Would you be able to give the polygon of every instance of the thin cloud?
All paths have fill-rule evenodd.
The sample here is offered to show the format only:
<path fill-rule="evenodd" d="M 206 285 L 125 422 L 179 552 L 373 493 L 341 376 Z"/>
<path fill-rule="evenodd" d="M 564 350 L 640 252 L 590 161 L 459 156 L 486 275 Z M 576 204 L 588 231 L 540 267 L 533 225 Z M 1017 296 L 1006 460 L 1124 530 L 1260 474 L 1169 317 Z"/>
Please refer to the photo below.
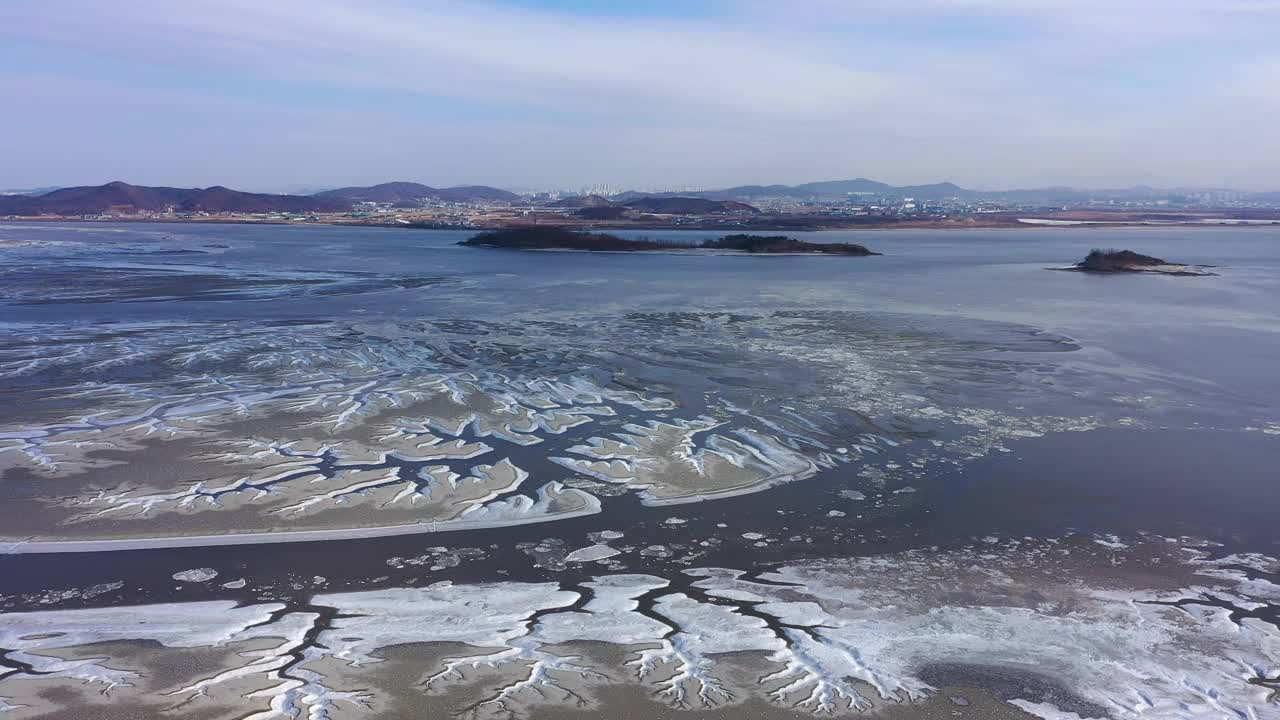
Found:
<path fill-rule="evenodd" d="M 1280 0 L 917 0 L 809 0 L 719 3 L 716 15 L 617 17 L 490 3 L 309 0 L 102 3 L 95 0 L 10 0 L 0 3 L 0 35 L 33 67 L 0 67 L 0 85 L 20 101 L 0 123 L 7 186 L 56 183 L 75 169 L 50 165 L 48 147 L 73 164 L 99 163 L 92 175 L 123 176 L 122 165 L 157 182 L 323 183 L 405 176 L 431 182 L 677 184 L 716 185 L 866 175 L 897 182 L 953 181 L 988 187 L 1100 177 L 1113 185 L 1140 182 L 1193 185 L 1199 178 L 1248 177 L 1251 184 L 1280 184 L 1280 167 L 1257 158 L 1280 157 L 1273 125 L 1276 79 L 1271 45 L 1280 33 Z M 155 137 L 201 160 L 185 164 L 155 157 Z"/>
<path fill-rule="evenodd" d="M 881 100 L 897 86 L 891 77 L 829 62 L 760 34 L 722 29 L 712 24 L 573 17 L 475 4 L 437 3 L 422 11 L 384 3 L 347 4 L 329 1 L 274 0 L 269 3 L 222 0 L 182 6 L 147 0 L 118 5 L 64 0 L 0 11 L 0 20 L 15 34 L 156 62 L 204 62 L 248 69 L 280 79 L 347 87 L 374 87 L 455 97 L 512 100 L 550 105 L 564 104 L 673 102 L 779 114 L 814 112 Z"/>

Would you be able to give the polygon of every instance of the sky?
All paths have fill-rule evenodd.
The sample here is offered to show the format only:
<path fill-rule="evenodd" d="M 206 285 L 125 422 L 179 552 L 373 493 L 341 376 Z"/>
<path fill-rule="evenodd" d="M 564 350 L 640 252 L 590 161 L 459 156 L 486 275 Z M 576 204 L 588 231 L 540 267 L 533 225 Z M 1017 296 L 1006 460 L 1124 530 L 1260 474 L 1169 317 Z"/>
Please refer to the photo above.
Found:
<path fill-rule="evenodd" d="M 438 186 L 485 184 L 511 188 L 702 188 L 866 177 L 897 184 L 949 181 L 981 190 L 1066 184 L 1083 187 L 1184 186 L 1280 189 L 1280 0 L 650 0 L 632 3 L 579 0 L 436 1 L 426 0 L 0 0 L 0 189 L 124 181 L 128 183 L 283 191 L 405 180 Z"/>

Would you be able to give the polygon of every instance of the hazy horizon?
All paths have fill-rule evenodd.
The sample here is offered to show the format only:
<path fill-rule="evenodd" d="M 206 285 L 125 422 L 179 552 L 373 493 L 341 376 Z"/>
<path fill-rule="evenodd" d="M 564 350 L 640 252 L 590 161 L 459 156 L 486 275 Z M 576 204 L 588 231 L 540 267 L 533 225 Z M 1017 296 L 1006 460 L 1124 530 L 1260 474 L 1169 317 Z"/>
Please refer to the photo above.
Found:
<path fill-rule="evenodd" d="M 341 184 L 313 185 L 235 186 L 217 182 L 198 183 L 191 185 L 157 185 L 131 182 L 127 179 L 117 178 L 108 181 L 23 187 L 0 187 L 0 193 L 15 193 L 39 195 L 55 190 L 78 187 L 99 187 L 115 182 L 144 187 L 173 187 L 185 189 L 203 189 L 221 186 L 243 192 L 307 196 L 347 187 L 365 187 L 397 183 L 415 183 L 439 189 L 447 189 L 469 186 L 489 187 L 520 193 L 545 192 L 549 191 L 599 195 L 600 188 L 585 184 L 577 186 L 569 185 L 513 185 L 500 182 L 467 183 L 463 185 L 434 183 L 417 180 L 395 179 L 371 182 L 366 185 Z M 997 194 L 1005 191 L 1016 192 L 1064 188 L 1081 192 L 1122 192 L 1147 188 L 1157 192 L 1195 191 L 1200 192 L 1249 192 L 1267 193 L 1276 192 L 1272 187 L 1251 188 L 1198 185 L 1170 186 L 1165 187 L 1139 185 L 1106 187 L 1047 183 L 1034 187 L 979 188 L 960 186 L 964 190 Z M 692 194 L 734 189 L 740 187 L 767 186 L 779 184 L 763 181 L 742 183 L 729 186 L 685 186 L 677 183 L 633 186 L 625 185 L 611 186 L 608 194 L 620 194 L 628 192 L 672 193 L 687 192 Z M 878 179 L 861 177 L 857 178 L 831 178 L 806 182 L 783 184 L 793 186 L 823 183 Z M 890 186 L 900 188 L 947 184 L 947 180 L 914 182 Z"/>
<path fill-rule="evenodd" d="M 1280 110 L 1280 1 L 1226 0 L 1217 3 L 1141 0 L 921 0 L 904 9 L 878 0 L 803 0 L 783 6 L 758 1 L 674 3 L 665 0 L 623 9 L 579 0 L 437 3 L 425 10 L 390 0 L 366 3 L 220 0 L 183 8 L 148 0 L 113 7 L 82 0 L 12 0 L 0 7 L 0 89 L 13 105 L 0 119 L 0 188 L 102 184 L 117 179 L 137 184 L 285 191 L 408 180 L 438 186 L 485 184 L 514 188 L 643 187 L 722 187 L 865 177 L 897 185 L 950 181 L 979 191 L 1064 185 L 1095 189 L 1146 185 L 1280 189 L 1280 136 L 1269 130 Z"/>

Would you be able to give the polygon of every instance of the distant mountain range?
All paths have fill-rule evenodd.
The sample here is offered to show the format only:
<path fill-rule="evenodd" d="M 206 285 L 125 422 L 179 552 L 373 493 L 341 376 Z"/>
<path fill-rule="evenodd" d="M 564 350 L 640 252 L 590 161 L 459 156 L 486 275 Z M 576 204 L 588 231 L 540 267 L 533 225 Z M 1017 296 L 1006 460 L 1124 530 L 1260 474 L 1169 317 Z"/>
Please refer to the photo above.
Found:
<path fill-rule="evenodd" d="M 179 212 L 345 212 L 360 202 L 379 202 L 412 209 L 429 202 L 493 202 L 519 204 L 530 201 L 512 192 L 489 186 L 463 186 L 439 188 L 411 182 L 392 182 L 369 186 L 346 187 L 305 195 L 250 193 L 219 186 L 193 189 L 139 186 L 116 181 L 105 185 L 19 191 L 0 195 L 0 215 L 73 215 L 112 212 L 159 212 L 171 208 Z M 550 203 L 552 207 L 578 208 L 592 215 L 622 215 L 627 211 L 668 214 L 701 214 L 727 212 L 759 212 L 751 203 L 767 199 L 821 200 L 863 198 L 868 200 L 913 198 L 924 201 L 955 199 L 973 202 L 987 201 L 1048 206 L 1073 206 L 1096 200 L 1140 203 L 1201 197 L 1207 193 L 1232 193 L 1227 190 L 1184 188 L 1160 189 L 1142 186 L 1121 189 L 1087 190 L 1064 187 L 994 191 L 970 190 L 949 182 L 920 185 L 896 186 L 864 178 L 793 185 L 747 185 L 709 191 L 648 193 L 629 191 L 607 198 L 596 195 L 567 198 Z M 1280 192 L 1234 193 L 1239 199 L 1272 204 L 1280 203 Z"/>
<path fill-rule="evenodd" d="M 485 186 L 465 186 L 440 189 L 414 183 L 396 182 L 368 187 L 352 187 L 326 191 L 311 195 L 289 195 L 242 192 L 219 186 L 191 189 L 167 187 L 139 186 L 117 181 L 103 185 L 60 188 L 37 194 L 0 195 L 0 215 L 76 215 L 112 212 L 162 212 L 171 207 L 175 212 L 230 212 L 253 213 L 288 212 L 348 212 L 355 203 L 363 201 L 385 202 L 404 207 L 418 207 L 421 199 L 455 202 L 497 201 L 515 202 L 521 200 L 520 196 L 507 191 Z"/>
<path fill-rule="evenodd" d="M 111 212 L 158 212 L 170 207 L 179 212 L 329 212 L 349 209 L 350 204 L 313 196 L 280 195 L 242 192 L 218 186 L 201 189 L 137 186 L 118 181 L 99 186 L 61 188 L 44 194 L 0 196 L 0 215 L 29 215 L 52 214 L 69 215 Z"/>
<path fill-rule="evenodd" d="M 852 195 L 864 195 L 918 197 L 922 199 L 950 198 L 975 193 L 951 183 L 941 183 L 928 185 L 896 186 L 864 178 L 809 183 L 795 186 L 779 185 L 748 185 L 708 191 L 669 193 L 644 193 L 631 191 L 615 196 L 615 200 L 627 201 L 647 197 L 697 197 L 720 200 L 750 200 L 764 198 L 788 198 L 797 199 L 842 198 Z"/>
<path fill-rule="evenodd" d="M 611 197 L 613 201 L 626 202 L 642 198 L 669 197 L 694 197 L 716 200 L 756 201 L 767 198 L 785 198 L 799 200 L 847 199 L 852 196 L 875 198 L 910 198 L 929 201 L 956 199 L 971 201 L 1000 201 L 1030 204 L 1067 205 L 1082 203 L 1092 200 L 1114 200 L 1118 202 L 1139 202 L 1215 193 L 1233 193 L 1228 190 L 1204 188 L 1172 188 L 1162 189 L 1143 186 L 1115 189 L 1083 189 L 1061 186 L 1041 188 L 986 191 L 967 189 L 950 182 L 918 185 L 896 186 L 864 178 L 809 183 L 798 185 L 747 185 L 707 191 L 650 193 L 630 191 Z M 1261 202 L 1274 202 L 1280 193 L 1238 193 L 1243 199 Z"/>

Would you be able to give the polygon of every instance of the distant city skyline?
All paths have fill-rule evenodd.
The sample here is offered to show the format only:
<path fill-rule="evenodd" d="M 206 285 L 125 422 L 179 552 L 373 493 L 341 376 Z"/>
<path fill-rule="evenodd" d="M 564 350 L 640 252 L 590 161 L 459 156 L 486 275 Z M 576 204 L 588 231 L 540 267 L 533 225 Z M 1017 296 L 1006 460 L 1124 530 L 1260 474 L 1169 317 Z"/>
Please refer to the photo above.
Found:
<path fill-rule="evenodd" d="M 101 3 L 90 0 L 10 0 L 0 5 L 0 94 L 8 101 L 0 120 L 0 189 L 99 184 L 118 179 L 137 184 L 281 191 L 407 180 L 438 186 L 485 184 L 518 189 L 709 188 L 866 177 L 898 185 L 950 181 L 979 191 L 1065 185 L 1093 189 L 1136 185 L 1280 190 L 1280 46 L 1280 3 L 1275 0 L 921 0 L 906 5 L 882 0 L 660 1 L 628 5 L 580 0 L 442 1 L 420 9 L 398 0 L 307 0 Z"/>

